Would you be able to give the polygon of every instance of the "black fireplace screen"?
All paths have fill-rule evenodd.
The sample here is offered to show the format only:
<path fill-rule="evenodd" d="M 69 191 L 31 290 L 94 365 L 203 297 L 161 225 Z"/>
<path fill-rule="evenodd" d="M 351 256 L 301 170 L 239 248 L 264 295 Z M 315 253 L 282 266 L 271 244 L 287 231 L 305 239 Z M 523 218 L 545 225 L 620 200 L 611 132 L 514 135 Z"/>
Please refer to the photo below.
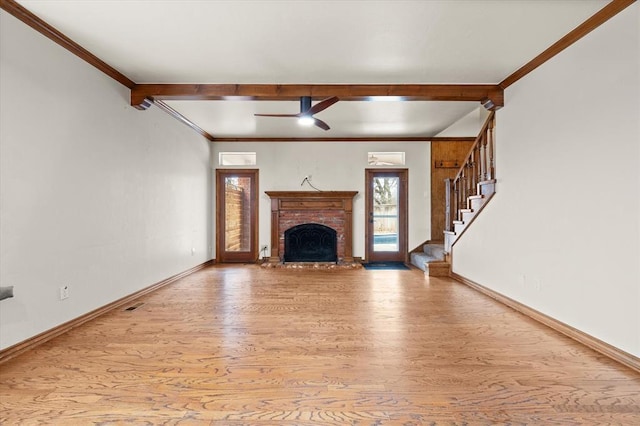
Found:
<path fill-rule="evenodd" d="M 284 232 L 284 262 L 337 262 L 337 232 L 331 228 L 320 224 L 310 223 L 295 226 L 289 229 Z"/>

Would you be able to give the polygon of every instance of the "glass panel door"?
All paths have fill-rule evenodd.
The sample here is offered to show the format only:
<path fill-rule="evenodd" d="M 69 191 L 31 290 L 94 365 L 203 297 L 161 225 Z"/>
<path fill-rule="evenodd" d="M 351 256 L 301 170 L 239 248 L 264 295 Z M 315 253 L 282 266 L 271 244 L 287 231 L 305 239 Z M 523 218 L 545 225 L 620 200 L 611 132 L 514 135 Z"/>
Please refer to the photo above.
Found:
<path fill-rule="evenodd" d="M 386 261 L 406 261 L 407 251 L 407 177 L 408 173 L 407 169 L 366 169 L 366 193 L 367 215 L 366 238 L 366 258 L 367 262 Z"/>
<path fill-rule="evenodd" d="M 398 252 L 399 248 L 398 234 L 399 224 L 398 197 L 399 177 L 373 177 L 373 184 L 373 251 L 378 252 Z"/>
<path fill-rule="evenodd" d="M 258 256 L 257 245 L 258 232 L 257 223 L 258 190 L 257 192 L 258 170 L 244 170 L 218 169 L 216 173 L 216 204 L 217 208 L 216 221 L 216 258 L 218 262 L 255 262 Z"/>

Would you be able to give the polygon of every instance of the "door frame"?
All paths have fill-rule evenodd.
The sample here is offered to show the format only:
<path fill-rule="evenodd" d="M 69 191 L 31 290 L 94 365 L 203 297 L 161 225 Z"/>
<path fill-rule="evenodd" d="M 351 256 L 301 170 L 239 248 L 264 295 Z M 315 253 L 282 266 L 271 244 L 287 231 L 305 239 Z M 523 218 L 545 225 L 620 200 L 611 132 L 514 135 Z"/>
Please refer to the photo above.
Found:
<path fill-rule="evenodd" d="M 395 261 L 408 262 L 408 168 L 367 168 L 365 171 L 365 257 L 367 262 L 384 261 Z M 400 185 L 398 189 L 398 217 L 399 221 L 398 226 L 398 252 L 373 252 L 373 221 L 371 218 L 373 215 L 373 177 L 398 177 Z"/>
<path fill-rule="evenodd" d="M 248 263 L 255 263 L 258 258 L 258 238 L 259 234 L 258 223 L 258 217 L 259 197 L 258 193 L 259 173 L 259 169 L 216 169 L 216 263 L 231 263 L 235 262 Z M 250 216 L 250 224 L 251 230 L 249 251 L 237 252 L 229 252 L 224 249 L 225 245 L 225 192 L 224 190 L 226 177 L 251 177 Z"/>

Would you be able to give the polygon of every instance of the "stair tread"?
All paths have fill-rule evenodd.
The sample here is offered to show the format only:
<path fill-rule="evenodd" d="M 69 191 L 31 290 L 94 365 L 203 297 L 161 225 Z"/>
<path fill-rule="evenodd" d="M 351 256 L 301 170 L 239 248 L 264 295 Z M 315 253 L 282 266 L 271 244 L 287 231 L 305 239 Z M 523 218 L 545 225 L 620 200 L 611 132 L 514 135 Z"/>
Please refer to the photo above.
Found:
<path fill-rule="evenodd" d="M 458 224 L 462 225 L 466 223 L 465 222 L 461 220 L 455 220 L 451 222 L 454 224 Z"/>
<path fill-rule="evenodd" d="M 473 195 L 466 197 L 469 199 L 480 199 L 485 198 L 485 196 L 481 194 L 477 195 Z"/>
<path fill-rule="evenodd" d="M 489 184 L 497 183 L 495 179 L 489 179 L 491 180 L 486 180 L 478 182 L 478 185 Z"/>
<path fill-rule="evenodd" d="M 445 231 L 447 230 L 443 231 L 444 234 L 451 235 L 456 235 L 456 232 L 454 231 Z"/>
<path fill-rule="evenodd" d="M 470 213 L 474 212 L 474 210 L 469 208 L 470 209 L 459 209 L 459 212 L 464 213 Z"/>

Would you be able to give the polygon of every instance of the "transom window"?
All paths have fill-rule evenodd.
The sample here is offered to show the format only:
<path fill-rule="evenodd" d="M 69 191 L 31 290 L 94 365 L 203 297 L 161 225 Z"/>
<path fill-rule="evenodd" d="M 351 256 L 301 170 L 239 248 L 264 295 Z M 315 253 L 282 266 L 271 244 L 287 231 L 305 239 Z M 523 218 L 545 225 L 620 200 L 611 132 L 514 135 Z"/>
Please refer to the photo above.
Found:
<path fill-rule="evenodd" d="M 219 152 L 219 165 L 224 166 L 256 166 L 256 152 Z"/>
<path fill-rule="evenodd" d="M 405 165 L 405 152 L 368 152 L 367 162 L 369 166 L 394 166 Z"/>

